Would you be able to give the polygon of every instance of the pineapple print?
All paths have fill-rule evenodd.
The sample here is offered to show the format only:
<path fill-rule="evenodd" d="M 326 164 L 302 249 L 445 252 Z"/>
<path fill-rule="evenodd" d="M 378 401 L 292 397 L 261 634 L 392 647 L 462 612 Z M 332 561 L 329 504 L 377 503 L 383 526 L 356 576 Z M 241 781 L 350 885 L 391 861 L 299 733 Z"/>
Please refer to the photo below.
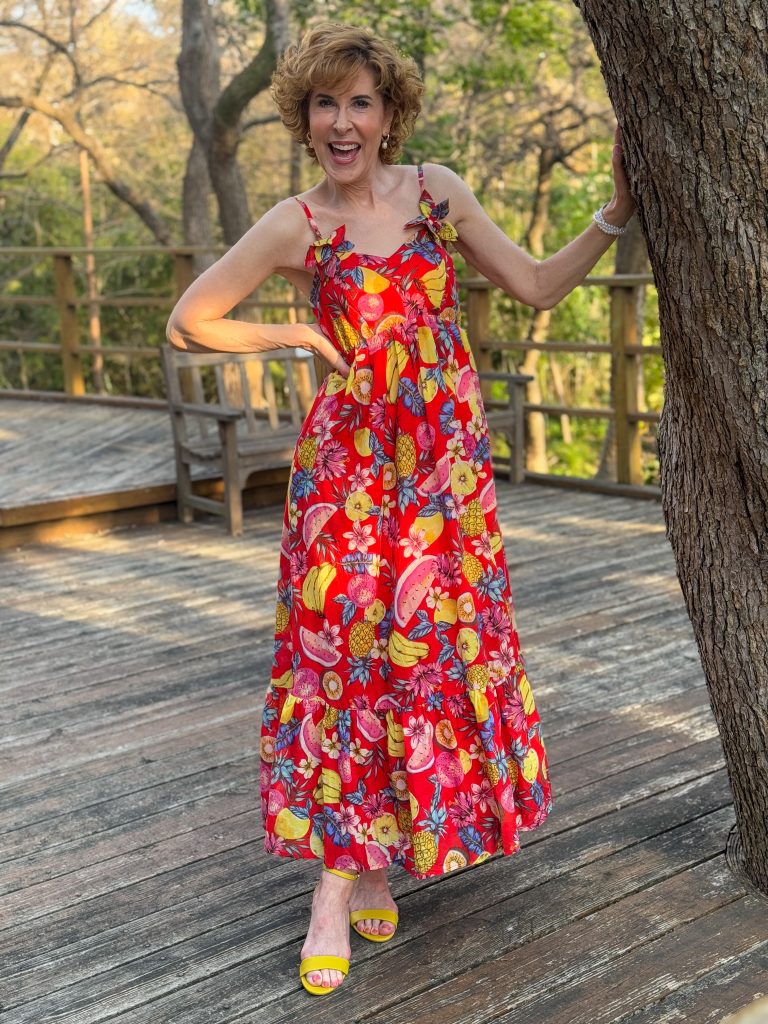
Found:
<path fill-rule="evenodd" d="M 276 625 L 275 627 L 276 633 L 282 633 L 286 628 L 289 622 L 289 612 L 287 606 L 282 601 L 278 601 L 276 608 Z"/>
<path fill-rule="evenodd" d="M 460 520 L 461 526 L 465 534 L 471 536 L 476 536 L 482 533 L 486 529 L 484 515 L 481 503 L 479 499 L 475 498 L 468 503 L 466 511 L 461 515 Z"/>
<path fill-rule="evenodd" d="M 399 477 L 409 477 L 413 472 L 416 465 L 416 448 L 414 440 L 410 434 L 398 434 L 396 441 L 396 461 L 397 473 Z"/>
<path fill-rule="evenodd" d="M 354 350 L 357 339 L 357 335 L 348 320 L 344 316 L 340 316 L 333 319 L 333 332 L 336 339 L 343 351 L 348 353 Z"/>
<path fill-rule="evenodd" d="M 472 585 L 476 584 L 480 579 L 482 575 L 482 565 L 479 559 L 475 556 L 465 551 L 462 560 L 462 570 L 464 575 L 468 582 Z"/>
<path fill-rule="evenodd" d="M 363 621 L 355 624 L 350 631 L 349 644 L 350 653 L 354 656 L 359 657 L 363 657 L 369 654 L 373 646 L 375 638 L 375 625 L 367 621 Z"/>
<path fill-rule="evenodd" d="M 484 691 L 489 681 L 489 673 L 486 665 L 471 665 L 467 670 L 466 677 L 470 687 L 474 690 Z"/>
<path fill-rule="evenodd" d="M 325 709 L 322 725 L 324 729 L 332 729 L 338 720 L 339 714 L 338 709 L 328 704 Z"/>
<path fill-rule="evenodd" d="M 410 808 L 403 804 L 397 806 L 397 821 L 399 830 L 411 840 L 413 835 L 412 822 L 412 817 L 410 812 Z"/>
<path fill-rule="evenodd" d="M 483 767 L 486 775 L 492 786 L 495 786 L 499 783 L 500 777 L 499 769 L 495 762 L 489 760 L 485 760 Z"/>
<path fill-rule="evenodd" d="M 430 832 L 423 831 L 412 834 L 412 842 L 416 872 L 425 873 L 431 870 L 437 859 L 437 842 L 434 835 Z"/>
<path fill-rule="evenodd" d="M 300 444 L 298 448 L 298 460 L 301 467 L 308 470 L 314 466 L 317 452 L 317 438 L 305 438 Z"/>

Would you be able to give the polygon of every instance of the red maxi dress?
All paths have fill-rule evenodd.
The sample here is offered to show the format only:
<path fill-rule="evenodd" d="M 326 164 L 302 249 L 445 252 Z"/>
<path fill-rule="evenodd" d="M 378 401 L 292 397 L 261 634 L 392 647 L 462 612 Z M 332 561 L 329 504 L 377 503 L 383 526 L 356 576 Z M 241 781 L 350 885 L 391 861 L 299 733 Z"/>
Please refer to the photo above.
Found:
<path fill-rule="evenodd" d="M 352 368 L 347 378 L 334 371 L 323 382 L 297 439 L 283 521 L 272 672 L 264 704 L 261 734 L 261 792 L 266 851 L 279 856 L 322 859 L 327 866 L 360 871 L 397 864 L 419 879 L 520 850 L 519 833 L 542 825 L 553 805 L 539 718 L 519 647 L 507 567 L 498 522 L 487 425 L 473 356 L 463 327 L 449 243 L 459 237 L 447 219 L 449 203 L 433 201 L 418 167 L 419 214 L 406 225 L 414 235 L 387 257 L 366 255 L 345 238 L 344 225 L 324 239 L 307 206 L 300 200 L 315 236 L 305 263 L 315 273 L 310 302 L 318 322 Z"/>

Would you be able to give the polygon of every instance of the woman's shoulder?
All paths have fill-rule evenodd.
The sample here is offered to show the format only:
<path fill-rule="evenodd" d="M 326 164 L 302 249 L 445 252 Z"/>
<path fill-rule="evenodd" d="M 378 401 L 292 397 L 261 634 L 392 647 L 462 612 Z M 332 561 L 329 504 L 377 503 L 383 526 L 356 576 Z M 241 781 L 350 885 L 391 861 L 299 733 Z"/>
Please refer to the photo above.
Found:
<path fill-rule="evenodd" d="M 477 203 L 474 194 L 462 177 L 446 165 L 435 163 L 423 163 L 423 168 L 425 187 L 437 203 L 447 199 L 454 222 L 459 218 L 465 215 L 468 210 Z"/>

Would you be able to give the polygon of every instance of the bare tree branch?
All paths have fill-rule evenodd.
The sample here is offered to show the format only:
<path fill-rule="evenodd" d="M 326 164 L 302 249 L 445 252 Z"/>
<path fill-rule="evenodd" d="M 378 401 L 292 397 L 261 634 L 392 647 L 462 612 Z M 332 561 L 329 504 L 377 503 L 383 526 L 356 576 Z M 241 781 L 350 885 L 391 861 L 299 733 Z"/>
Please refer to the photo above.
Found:
<path fill-rule="evenodd" d="M 12 108 L 25 108 L 39 113 L 60 124 L 78 146 L 88 152 L 107 186 L 117 198 L 125 202 L 133 209 L 159 242 L 163 245 L 172 244 L 170 231 L 149 201 L 136 194 L 132 187 L 117 176 L 107 155 L 95 138 L 81 125 L 75 113 L 59 106 L 55 106 L 39 97 L 30 95 L 0 96 L 0 106 Z"/>

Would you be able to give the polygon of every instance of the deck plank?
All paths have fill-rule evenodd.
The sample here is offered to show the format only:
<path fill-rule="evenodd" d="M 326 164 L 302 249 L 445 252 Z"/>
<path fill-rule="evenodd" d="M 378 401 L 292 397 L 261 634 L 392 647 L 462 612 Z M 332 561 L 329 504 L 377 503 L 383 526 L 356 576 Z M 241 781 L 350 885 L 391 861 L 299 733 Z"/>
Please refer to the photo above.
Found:
<path fill-rule="evenodd" d="M 658 504 L 499 481 L 499 512 L 522 642 L 550 760 L 555 808 L 544 827 L 523 837 L 522 853 L 444 877 L 421 880 L 393 870 L 390 881 L 402 915 L 397 937 L 382 948 L 354 937 L 351 976 L 331 998 L 314 1001 L 298 984 L 297 965 L 318 863 L 266 856 L 258 807 L 257 751 L 261 702 L 269 675 L 282 506 L 249 511 L 243 540 L 232 540 L 215 519 L 186 526 L 171 522 L 53 540 L 3 551 L 0 578 L 0 858 L 0 997 L 4 1023 L 256 1024 L 295 1020 L 443 1024 L 538 1021 L 542 1024 L 633 1022 L 711 1021 L 750 1002 L 766 988 L 765 906 L 730 874 L 723 853 L 734 818 L 722 751 Z"/>

